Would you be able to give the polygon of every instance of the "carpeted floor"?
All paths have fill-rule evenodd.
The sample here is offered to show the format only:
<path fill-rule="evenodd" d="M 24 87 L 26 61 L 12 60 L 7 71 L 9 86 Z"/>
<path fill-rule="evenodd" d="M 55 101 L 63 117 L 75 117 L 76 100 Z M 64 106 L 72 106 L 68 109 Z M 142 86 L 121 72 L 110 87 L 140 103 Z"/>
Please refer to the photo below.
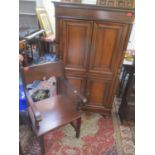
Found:
<path fill-rule="evenodd" d="M 112 120 L 111 118 L 106 119 L 101 116 L 100 115 L 95 113 L 90 113 L 92 114 L 87 114 L 83 115 L 81 129 L 80 138 L 77 139 L 75 136 L 75 131 L 71 125 L 69 124 L 61 128 L 49 133 L 44 136 L 44 141 L 45 145 L 46 155 L 117 155 L 117 152 L 114 137 L 114 129 L 113 125 Z M 36 139 L 35 136 L 31 135 L 29 139 L 29 145 L 26 146 L 24 150 L 25 154 L 36 155 L 40 155 L 40 149 Z"/>
<path fill-rule="evenodd" d="M 115 155 L 117 154 L 115 142 L 114 137 L 114 129 L 111 118 L 107 119 L 104 118 L 98 114 L 93 113 L 93 114 L 88 115 L 84 115 L 82 118 L 81 134 L 79 139 L 75 138 L 75 132 L 71 125 L 68 125 L 64 127 L 59 130 L 57 130 L 46 135 L 44 140 L 45 142 L 47 155 Z"/>
<path fill-rule="evenodd" d="M 117 151 L 119 155 L 134 155 L 135 153 L 135 126 L 133 122 L 129 122 L 125 124 L 123 124 L 121 123 L 119 118 L 118 111 L 121 101 L 119 98 L 115 98 L 114 101 L 112 112 L 113 123 L 115 131 L 115 139 L 117 147 Z"/>
<path fill-rule="evenodd" d="M 112 118 L 104 118 L 100 115 L 95 113 L 90 113 L 83 115 L 82 119 L 81 132 L 80 137 L 78 140 L 75 136 L 75 132 L 71 125 L 69 124 L 61 128 L 49 133 L 44 136 L 46 155 L 134 155 L 134 126 L 133 128 L 133 132 L 131 127 L 127 126 L 121 125 L 117 114 L 117 106 L 114 106 L 112 114 Z M 34 136 L 29 128 L 21 127 L 20 130 L 20 137 L 22 144 L 24 153 L 27 155 L 40 155 L 40 149 L 39 144 L 35 136 Z M 27 134 L 27 142 L 25 143 L 24 140 L 24 136 L 25 138 Z M 115 100 L 116 104 L 117 105 L 119 101 Z M 24 134 L 24 130 L 26 130 L 26 135 Z M 24 142 L 26 145 L 24 147 Z"/>

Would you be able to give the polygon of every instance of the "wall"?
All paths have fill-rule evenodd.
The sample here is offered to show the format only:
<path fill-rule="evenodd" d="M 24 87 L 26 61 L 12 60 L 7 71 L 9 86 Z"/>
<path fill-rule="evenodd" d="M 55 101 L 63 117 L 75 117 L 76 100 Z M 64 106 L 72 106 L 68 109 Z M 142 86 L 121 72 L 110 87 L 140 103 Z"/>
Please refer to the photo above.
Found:
<path fill-rule="evenodd" d="M 135 25 L 134 23 L 132 30 L 129 41 L 127 49 L 131 50 L 135 50 Z"/>

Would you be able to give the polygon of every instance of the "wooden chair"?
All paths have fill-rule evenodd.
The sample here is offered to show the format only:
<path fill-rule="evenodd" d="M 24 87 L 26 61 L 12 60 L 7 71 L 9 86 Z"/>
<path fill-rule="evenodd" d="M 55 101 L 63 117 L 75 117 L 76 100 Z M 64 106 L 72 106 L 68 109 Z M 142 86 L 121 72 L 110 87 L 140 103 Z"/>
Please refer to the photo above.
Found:
<path fill-rule="evenodd" d="M 33 130 L 39 139 L 42 145 L 42 154 L 44 155 L 45 153 L 44 149 L 43 136 L 47 133 L 51 131 L 69 123 L 75 128 L 76 133 L 76 137 L 79 137 L 80 132 L 81 118 L 81 117 L 83 113 L 81 110 L 81 106 L 88 101 L 87 100 L 84 96 L 83 96 L 71 85 L 70 85 L 64 77 L 64 69 L 63 64 L 61 61 L 57 61 L 52 63 L 42 64 L 36 66 L 32 66 L 25 70 L 23 67 L 21 70 L 23 82 L 25 88 L 24 89 L 29 106 L 28 110 Z M 52 77 L 50 76 L 55 76 L 57 80 L 57 95 L 37 102 L 33 102 L 33 100 L 30 95 L 27 89 L 26 90 L 26 85 L 33 82 L 35 80 L 41 80 L 46 77 L 47 78 Z"/>

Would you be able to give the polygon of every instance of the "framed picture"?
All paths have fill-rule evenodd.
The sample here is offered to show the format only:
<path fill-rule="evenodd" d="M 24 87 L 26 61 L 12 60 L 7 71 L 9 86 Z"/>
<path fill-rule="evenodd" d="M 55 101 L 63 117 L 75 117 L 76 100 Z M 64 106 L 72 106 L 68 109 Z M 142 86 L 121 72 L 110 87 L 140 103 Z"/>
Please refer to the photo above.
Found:
<path fill-rule="evenodd" d="M 49 37 L 50 36 L 53 34 L 52 26 L 51 26 L 48 15 L 45 9 L 46 8 L 36 8 L 36 13 L 41 27 L 45 32 L 44 31 L 45 36 Z"/>

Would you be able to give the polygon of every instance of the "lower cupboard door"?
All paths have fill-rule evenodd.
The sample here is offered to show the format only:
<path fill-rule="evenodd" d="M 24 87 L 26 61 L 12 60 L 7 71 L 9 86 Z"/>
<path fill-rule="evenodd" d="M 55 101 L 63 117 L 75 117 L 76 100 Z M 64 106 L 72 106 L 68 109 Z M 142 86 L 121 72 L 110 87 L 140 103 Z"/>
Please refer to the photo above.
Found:
<path fill-rule="evenodd" d="M 100 79 L 88 79 L 87 83 L 86 92 L 86 96 L 88 100 L 88 106 L 97 107 L 106 107 L 108 103 L 107 104 L 108 98 L 108 96 L 110 88 L 111 81 Z"/>

